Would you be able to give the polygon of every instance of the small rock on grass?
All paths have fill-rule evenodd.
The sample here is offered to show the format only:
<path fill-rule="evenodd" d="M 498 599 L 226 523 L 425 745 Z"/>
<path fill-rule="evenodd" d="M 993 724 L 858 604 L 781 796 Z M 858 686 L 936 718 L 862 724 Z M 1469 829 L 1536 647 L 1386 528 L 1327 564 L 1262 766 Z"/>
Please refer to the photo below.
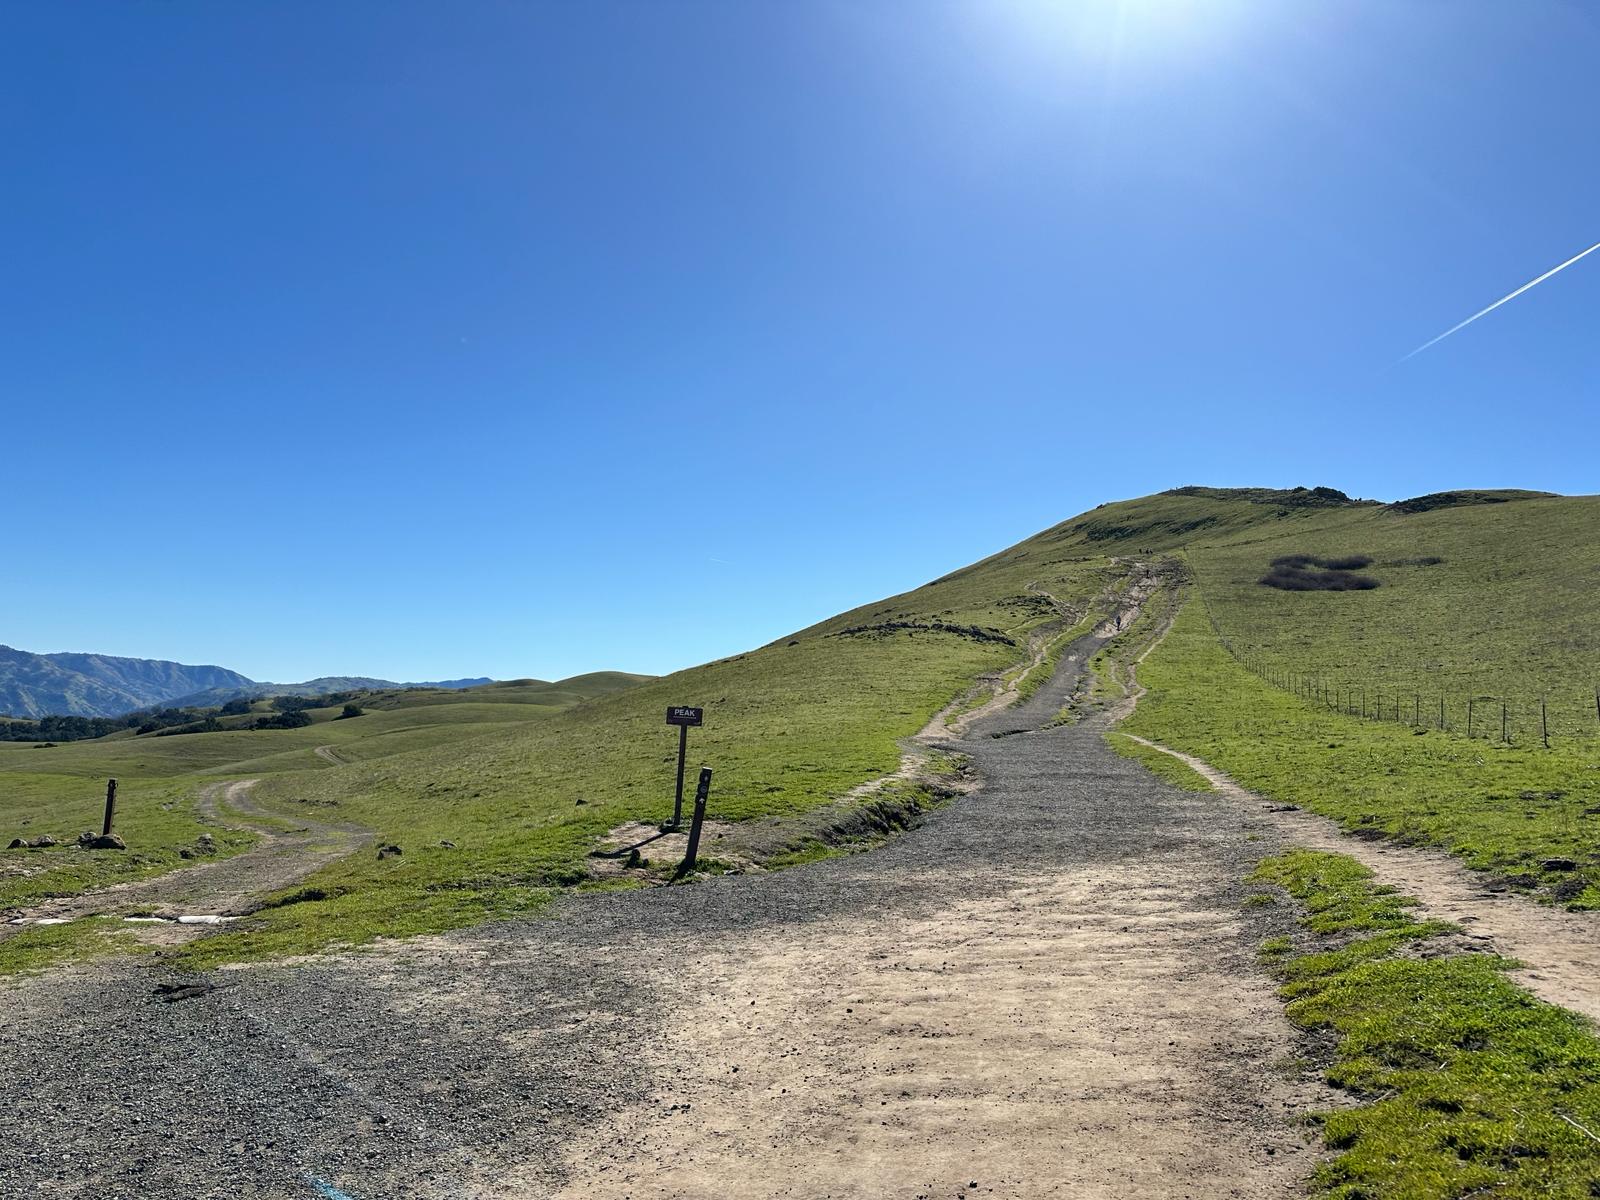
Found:
<path fill-rule="evenodd" d="M 90 850 L 126 850 L 126 844 L 120 836 L 113 834 L 97 835 L 90 841 L 84 844 L 84 848 Z"/>
<path fill-rule="evenodd" d="M 393 857 L 398 857 L 402 855 L 403 851 L 399 846 L 391 844 L 386 844 L 379 847 L 377 851 L 377 859 L 384 860 Z"/>

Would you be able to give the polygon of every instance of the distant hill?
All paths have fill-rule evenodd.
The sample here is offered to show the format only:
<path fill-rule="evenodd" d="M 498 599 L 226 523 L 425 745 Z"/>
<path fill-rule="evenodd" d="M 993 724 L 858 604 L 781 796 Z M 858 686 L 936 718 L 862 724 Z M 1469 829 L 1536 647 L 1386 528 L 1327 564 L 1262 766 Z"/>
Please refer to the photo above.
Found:
<path fill-rule="evenodd" d="M 215 665 L 193 666 L 168 661 L 126 658 L 84 653 L 36 654 L 0 645 L 0 712 L 17 717 L 64 716 L 113 716 L 169 702 L 172 698 L 206 689 L 237 689 L 252 685 L 247 677 Z"/>
<path fill-rule="evenodd" d="M 265 698 L 294 695 L 314 696 L 343 692 L 404 690 L 410 689 L 459 690 L 486 685 L 495 682 L 488 677 L 429 682 L 404 683 L 370 677 L 320 677 L 303 682 L 283 684 L 251 681 L 245 678 L 242 682 L 210 687 L 177 697 L 168 702 L 175 707 L 215 707 L 241 697 Z"/>

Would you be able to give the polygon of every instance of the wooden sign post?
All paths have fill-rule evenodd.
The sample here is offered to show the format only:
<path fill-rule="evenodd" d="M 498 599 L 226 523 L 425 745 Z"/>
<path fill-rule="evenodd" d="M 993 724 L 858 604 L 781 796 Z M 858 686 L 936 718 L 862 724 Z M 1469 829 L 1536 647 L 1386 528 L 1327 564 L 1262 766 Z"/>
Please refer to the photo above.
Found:
<path fill-rule="evenodd" d="M 712 769 L 704 766 L 700 771 L 695 797 L 692 820 L 685 857 L 676 874 L 679 879 L 693 871 L 696 863 L 708 796 L 712 777 Z"/>
<path fill-rule="evenodd" d="M 680 730 L 674 808 L 669 828 L 678 828 L 681 824 L 688 727 L 700 727 L 703 723 L 703 708 L 671 705 L 667 710 L 666 723 L 670 726 L 677 726 Z"/>
<path fill-rule="evenodd" d="M 117 781 L 109 778 L 107 785 L 102 836 L 110 836 L 113 831 L 117 790 Z"/>

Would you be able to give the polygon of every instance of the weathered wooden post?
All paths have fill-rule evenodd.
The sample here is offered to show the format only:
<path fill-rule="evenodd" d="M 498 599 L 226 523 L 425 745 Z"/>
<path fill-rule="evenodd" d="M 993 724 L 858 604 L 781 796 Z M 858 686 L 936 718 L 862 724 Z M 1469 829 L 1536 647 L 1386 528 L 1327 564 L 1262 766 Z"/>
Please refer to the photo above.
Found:
<path fill-rule="evenodd" d="M 111 836 L 113 829 L 117 788 L 117 782 L 114 778 L 108 780 L 107 785 L 102 836 Z"/>
<path fill-rule="evenodd" d="M 1509 743 L 1508 730 L 1508 706 L 1505 700 L 1502 698 L 1502 743 Z"/>
<path fill-rule="evenodd" d="M 1544 748 L 1549 748 L 1549 742 L 1547 722 L 1546 697 L 1541 696 L 1540 703 L 1541 725 L 1541 735 Z"/>
<path fill-rule="evenodd" d="M 712 769 L 704 766 L 700 771 L 696 791 L 691 825 L 685 857 L 677 872 L 677 876 L 681 877 L 692 871 L 697 860 L 700 839 L 712 775 Z"/>
<path fill-rule="evenodd" d="M 1473 735 L 1474 698 L 1469 695 L 1467 709 L 1467 735 L 1470 740 Z"/>

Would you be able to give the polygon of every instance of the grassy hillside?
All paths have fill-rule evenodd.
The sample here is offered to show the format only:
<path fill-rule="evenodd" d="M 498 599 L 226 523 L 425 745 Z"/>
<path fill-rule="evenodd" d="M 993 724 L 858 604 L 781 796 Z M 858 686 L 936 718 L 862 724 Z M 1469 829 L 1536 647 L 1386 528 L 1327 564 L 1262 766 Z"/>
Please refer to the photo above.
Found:
<path fill-rule="evenodd" d="M 395 692 L 366 697 L 367 716 L 340 722 L 329 709 L 304 729 L 107 740 L 47 750 L 0 746 L 0 816 L 26 832 L 48 822 L 69 833 L 92 824 L 104 775 L 127 779 L 124 826 L 158 870 L 166 848 L 193 836 L 192 797 L 207 780 L 262 776 L 256 797 L 289 817 L 310 807 L 369 827 L 404 854 L 348 858 L 230 933 L 195 944 L 198 963 L 291 952 L 342 941 L 444 928 L 536 906 L 558 888 L 585 884 L 595 842 L 626 821 L 657 822 L 670 812 L 675 736 L 662 719 L 669 703 L 705 706 L 706 726 L 691 733 L 691 763 L 715 768 L 711 813 L 721 821 L 769 823 L 812 813 L 898 766 L 901 740 L 984 677 L 1012 674 L 1037 651 L 1049 652 L 1143 561 L 1182 556 L 1201 600 L 1148 669 L 1158 689 L 1139 717 L 1148 736 L 1175 740 L 1266 788 L 1315 786 L 1332 813 L 1397 834 L 1440 840 L 1487 864 L 1546 883 L 1537 859 L 1563 847 L 1584 858 L 1574 881 L 1584 897 L 1592 848 L 1560 830 L 1590 827 L 1572 807 L 1593 790 L 1583 750 L 1531 753 L 1524 740 L 1470 788 L 1439 764 L 1477 761 L 1482 752 L 1456 753 L 1451 733 L 1420 739 L 1406 729 L 1339 717 L 1270 685 L 1242 664 L 1402 681 L 1471 671 L 1473 688 L 1494 680 L 1577 690 L 1595 661 L 1597 500 L 1491 495 L 1430 497 L 1408 507 L 1353 500 L 1329 489 L 1185 489 L 1099 507 L 918 589 L 850 611 L 755 650 L 654 681 L 606 674 L 548 684 L 522 680 L 456 693 Z M 1366 591 L 1286 592 L 1256 582 L 1283 555 L 1335 557 L 1366 555 L 1379 586 Z M 1206 615 L 1235 647 L 1229 657 Z"/>
<path fill-rule="evenodd" d="M 1480 494 L 1456 493 L 1464 503 L 1417 512 L 1371 507 L 1329 511 L 1295 527 L 1269 524 L 1244 537 L 1195 543 L 1187 556 L 1219 630 L 1241 654 L 1277 672 L 1313 676 L 1332 688 L 1366 688 L 1370 705 L 1379 693 L 1400 698 L 1405 716 L 1419 704 L 1436 715 L 1438 696 L 1447 698 L 1446 723 L 1465 727 L 1467 696 L 1508 698 L 1513 732 L 1528 740 L 1536 730 L 1539 697 L 1547 695 L 1551 731 L 1560 736 L 1600 734 L 1595 688 L 1600 687 L 1600 497 L 1519 499 L 1516 503 L 1482 503 Z M 1275 558 L 1295 554 L 1371 557 L 1363 571 L 1381 586 L 1365 591 L 1283 591 L 1257 583 Z M 1499 706 L 1487 705 L 1493 719 L 1474 730 L 1499 733 Z"/>
<path fill-rule="evenodd" d="M 609 672 L 552 683 L 502 684 L 466 692 L 403 691 L 362 697 L 368 713 L 352 720 L 338 719 L 342 706 L 308 710 L 313 723 L 300 729 L 248 730 L 173 736 L 121 734 L 103 739 L 50 746 L 0 742 L 0 843 L 46 834 L 67 843 L 81 830 L 100 827 L 106 778 L 119 779 L 118 830 L 129 842 L 130 852 L 88 855 L 66 848 L 0 852 L 0 909 L 34 899 L 175 868 L 184 862 L 178 854 L 204 831 L 214 831 L 224 852 L 244 848 L 249 836 L 202 825 L 195 810 L 196 797 L 207 783 L 287 772 L 303 775 L 338 769 L 339 762 L 367 762 L 387 755 L 436 747 L 458 747 L 503 728 L 539 721 L 576 704 L 632 685 L 645 677 Z"/>
<path fill-rule="evenodd" d="M 1030 635 L 1074 623 L 1127 569 L 1103 557 L 1063 552 L 1057 540 L 1037 539 L 909 593 L 854 610 L 756 650 L 655 680 L 555 716 L 478 739 L 469 747 L 441 745 L 340 769 L 278 776 L 258 794 L 286 810 L 303 801 L 371 827 L 405 851 L 398 859 L 357 856 L 320 874 L 309 899 L 264 911 L 248 929 L 200 942 L 191 954 L 199 962 L 290 952 L 338 941 L 443 928 L 538 906 L 556 889 L 586 880 L 589 850 L 610 830 L 629 821 L 659 822 L 670 814 L 677 734 L 663 722 L 667 705 L 704 706 L 706 725 L 691 732 L 691 764 L 714 767 L 711 813 L 720 821 L 751 822 L 797 816 L 830 804 L 856 786 L 896 770 L 905 738 L 987 672 L 1000 672 L 1028 656 Z"/>

